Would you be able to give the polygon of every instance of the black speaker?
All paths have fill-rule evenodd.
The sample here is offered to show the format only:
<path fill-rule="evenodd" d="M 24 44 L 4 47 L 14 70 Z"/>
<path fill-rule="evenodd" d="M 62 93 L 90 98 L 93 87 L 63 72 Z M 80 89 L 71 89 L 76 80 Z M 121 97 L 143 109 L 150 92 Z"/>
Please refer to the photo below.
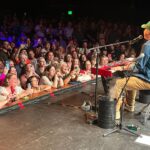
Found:
<path fill-rule="evenodd" d="M 114 128 L 115 126 L 115 115 L 116 109 L 115 105 L 116 107 L 116 102 L 114 101 L 110 101 L 110 98 L 107 96 L 104 96 L 100 97 L 99 101 L 97 102 L 99 102 L 98 117 L 98 126 L 102 128 L 109 129 Z"/>

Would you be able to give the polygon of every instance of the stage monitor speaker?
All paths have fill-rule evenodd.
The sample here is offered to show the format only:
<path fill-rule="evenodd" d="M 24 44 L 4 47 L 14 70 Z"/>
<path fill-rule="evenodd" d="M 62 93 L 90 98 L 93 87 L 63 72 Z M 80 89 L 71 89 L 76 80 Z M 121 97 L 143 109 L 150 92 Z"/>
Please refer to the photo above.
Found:
<path fill-rule="evenodd" d="M 100 97 L 99 101 L 97 102 L 99 102 L 98 117 L 98 126 L 102 128 L 109 129 L 111 129 L 115 127 L 115 116 L 116 108 L 115 110 L 116 102 L 114 101 L 110 101 L 109 97 L 107 96 L 103 96 L 101 97 Z"/>

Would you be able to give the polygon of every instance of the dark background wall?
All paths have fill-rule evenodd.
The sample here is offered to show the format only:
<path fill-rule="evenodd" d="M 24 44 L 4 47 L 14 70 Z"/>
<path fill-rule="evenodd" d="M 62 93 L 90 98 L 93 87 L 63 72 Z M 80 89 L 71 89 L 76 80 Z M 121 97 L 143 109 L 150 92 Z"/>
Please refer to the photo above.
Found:
<path fill-rule="evenodd" d="M 37 0 L 39 1 L 31 0 L 26 0 L 22 1 L 14 0 L 9 2 L 8 1 L 4 1 L 4 5 L 0 5 L 0 14 L 1 18 L 5 14 L 16 14 L 19 16 L 23 16 L 24 12 L 25 12 L 30 16 L 37 17 L 35 16 L 54 17 L 68 17 L 67 14 L 67 10 L 71 9 L 72 11 L 73 9 L 73 18 L 84 17 L 100 18 L 116 20 L 122 21 L 120 20 L 126 20 L 133 23 L 139 23 L 144 22 L 149 20 L 149 6 L 146 0 Z"/>

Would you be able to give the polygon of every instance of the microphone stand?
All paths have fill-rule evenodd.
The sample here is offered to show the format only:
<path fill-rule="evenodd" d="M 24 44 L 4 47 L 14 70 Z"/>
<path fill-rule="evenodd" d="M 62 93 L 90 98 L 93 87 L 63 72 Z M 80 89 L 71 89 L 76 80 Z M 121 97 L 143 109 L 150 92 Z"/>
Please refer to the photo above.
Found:
<path fill-rule="evenodd" d="M 96 49 L 96 50 L 96 78 L 95 91 L 94 101 L 95 103 L 95 112 L 97 115 L 97 99 L 96 101 L 97 97 L 97 93 L 98 81 L 98 71 L 99 57 L 98 53 L 99 54 L 98 49 Z"/>
<path fill-rule="evenodd" d="M 132 40 L 126 40 L 128 41 L 118 42 L 109 44 L 101 46 L 94 47 L 87 50 L 91 50 L 98 49 L 106 47 L 113 46 L 120 44 L 131 43 Z"/>

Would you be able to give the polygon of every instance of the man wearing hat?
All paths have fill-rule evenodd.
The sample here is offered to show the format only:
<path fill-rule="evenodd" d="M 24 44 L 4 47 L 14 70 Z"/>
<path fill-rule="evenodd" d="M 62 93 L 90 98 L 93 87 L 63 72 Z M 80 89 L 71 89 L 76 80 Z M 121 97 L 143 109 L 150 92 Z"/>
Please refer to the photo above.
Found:
<path fill-rule="evenodd" d="M 143 90 L 150 89 L 150 21 L 145 24 L 141 25 L 141 29 L 142 27 L 144 30 L 143 32 L 144 38 L 146 41 L 143 46 L 144 55 L 138 59 L 137 58 L 136 63 L 133 63 L 128 66 L 123 67 L 122 70 L 133 70 L 134 73 L 136 71 L 129 79 L 127 83 L 127 85 L 126 83 L 127 79 L 126 77 L 117 79 L 116 80 L 114 87 L 110 89 L 110 95 L 111 99 L 115 99 L 117 100 L 116 109 L 116 119 L 120 119 L 120 109 L 122 104 L 122 100 L 120 94 L 124 86 L 125 86 L 126 96 L 126 100 L 125 109 L 130 112 L 134 112 L 135 106 L 136 91 L 139 90 Z M 126 86 L 124 85 L 126 84 Z"/>

